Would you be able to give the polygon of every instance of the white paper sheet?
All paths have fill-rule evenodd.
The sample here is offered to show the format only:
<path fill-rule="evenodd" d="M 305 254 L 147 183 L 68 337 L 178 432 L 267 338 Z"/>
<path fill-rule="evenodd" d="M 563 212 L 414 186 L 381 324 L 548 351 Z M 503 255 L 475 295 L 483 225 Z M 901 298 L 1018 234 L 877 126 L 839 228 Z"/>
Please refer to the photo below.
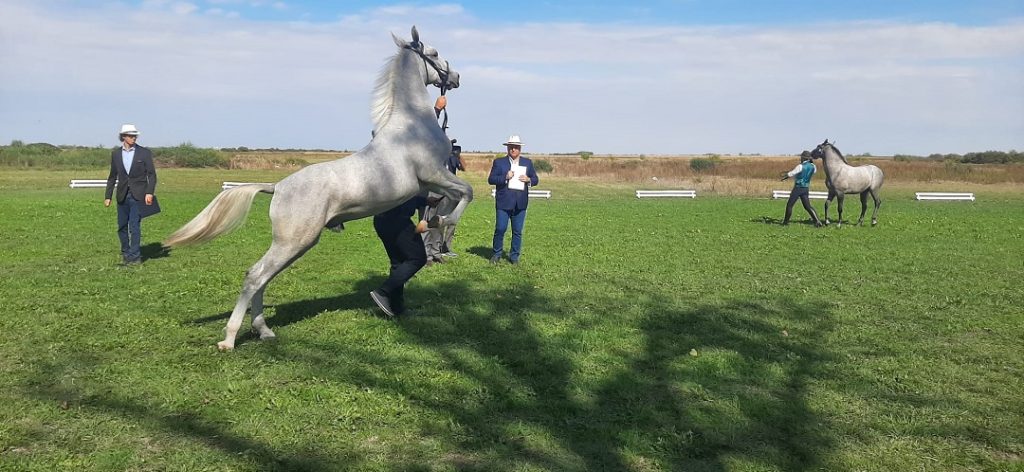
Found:
<path fill-rule="evenodd" d="M 517 165 L 511 167 L 514 174 L 512 180 L 510 180 L 508 184 L 508 188 L 516 190 L 525 190 L 525 185 L 526 183 L 519 180 L 519 176 L 526 175 L 526 167 Z"/>

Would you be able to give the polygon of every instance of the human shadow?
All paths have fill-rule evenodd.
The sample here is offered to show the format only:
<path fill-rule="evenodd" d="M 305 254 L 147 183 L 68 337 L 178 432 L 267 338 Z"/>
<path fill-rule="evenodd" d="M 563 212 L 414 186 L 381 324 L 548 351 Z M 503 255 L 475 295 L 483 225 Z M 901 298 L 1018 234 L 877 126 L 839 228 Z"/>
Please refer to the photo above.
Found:
<path fill-rule="evenodd" d="M 778 225 L 783 226 L 785 225 L 782 219 L 766 216 L 762 216 L 754 218 L 747 220 L 752 223 L 758 223 L 770 225 Z M 791 220 L 789 224 L 799 224 L 803 225 L 814 226 L 814 222 L 809 219 L 801 219 L 797 220 Z"/>
<path fill-rule="evenodd" d="M 493 249 L 489 247 L 481 246 L 476 246 L 469 248 L 466 252 L 477 256 L 484 259 L 490 259 L 493 255 Z"/>
<path fill-rule="evenodd" d="M 141 257 L 143 261 L 168 257 L 170 255 L 171 249 L 164 246 L 160 243 L 150 243 L 141 247 Z"/>

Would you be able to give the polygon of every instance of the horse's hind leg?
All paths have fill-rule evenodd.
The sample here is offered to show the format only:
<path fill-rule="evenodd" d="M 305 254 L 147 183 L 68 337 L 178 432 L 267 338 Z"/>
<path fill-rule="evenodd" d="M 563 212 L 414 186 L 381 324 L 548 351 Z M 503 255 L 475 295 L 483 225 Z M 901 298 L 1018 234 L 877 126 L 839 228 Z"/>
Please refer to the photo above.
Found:
<path fill-rule="evenodd" d="M 828 212 L 830 204 L 833 199 L 837 195 L 830 191 L 828 195 L 824 204 L 824 223 L 827 227 L 831 222 L 828 216 Z"/>
<path fill-rule="evenodd" d="M 841 228 L 843 220 L 843 211 L 844 201 L 845 195 L 841 193 L 837 193 L 837 211 L 838 215 L 837 228 Z"/>
<path fill-rule="evenodd" d="M 878 222 L 877 219 L 877 215 L 881 204 L 881 200 L 878 194 L 877 190 L 871 189 L 870 193 L 874 202 L 874 207 L 872 217 L 872 226 L 876 226 Z"/>
<path fill-rule="evenodd" d="M 276 335 L 267 326 L 263 314 L 263 297 L 266 286 L 254 293 L 251 303 L 250 312 L 252 316 L 252 329 L 259 336 L 261 340 L 275 339 Z"/>
<path fill-rule="evenodd" d="M 261 259 L 250 268 L 243 283 L 242 290 L 225 329 L 225 339 L 217 344 L 221 351 L 233 350 L 237 333 L 241 326 L 246 311 L 251 301 L 253 306 L 253 328 L 258 331 L 261 339 L 271 338 L 275 335 L 266 325 L 262 315 L 262 298 L 264 290 L 269 281 L 296 260 L 317 242 L 318 233 L 311 241 L 304 241 L 300 243 L 281 243 L 275 240 Z"/>
<path fill-rule="evenodd" d="M 860 216 L 857 223 L 858 226 L 862 226 L 864 217 L 866 212 L 867 199 L 869 191 L 865 190 L 865 191 L 860 193 L 861 211 Z"/>

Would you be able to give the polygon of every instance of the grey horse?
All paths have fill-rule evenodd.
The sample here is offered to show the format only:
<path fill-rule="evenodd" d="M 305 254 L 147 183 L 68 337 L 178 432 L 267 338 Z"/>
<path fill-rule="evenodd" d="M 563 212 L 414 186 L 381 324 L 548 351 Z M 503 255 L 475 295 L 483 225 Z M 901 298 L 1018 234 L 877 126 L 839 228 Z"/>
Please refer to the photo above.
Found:
<path fill-rule="evenodd" d="M 826 225 L 830 224 L 828 213 L 829 205 L 833 198 L 838 197 L 838 218 L 837 227 L 841 227 L 843 210 L 844 196 L 849 193 L 860 193 L 861 211 L 857 224 L 862 226 L 867 206 L 867 198 L 869 193 L 874 202 L 874 208 L 872 216 L 872 226 L 877 225 L 877 216 L 881 201 L 879 192 L 884 180 L 884 176 L 880 168 L 874 165 L 856 166 L 850 165 L 840 151 L 826 139 L 823 143 L 817 146 L 811 154 L 812 159 L 822 159 L 826 175 L 826 185 L 828 189 L 828 194 L 824 207 L 824 220 Z"/>
<path fill-rule="evenodd" d="M 410 42 L 392 35 L 399 50 L 382 71 L 376 86 L 372 110 L 374 130 L 370 144 L 348 157 L 305 167 L 274 184 L 249 184 L 223 191 L 193 219 L 168 237 L 163 245 L 173 247 L 203 243 L 232 230 L 244 222 L 256 193 L 273 194 L 269 210 L 273 237 L 270 249 L 247 271 L 241 292 L 226 327 L 226 338 L 217 344 L 221 351 L 233 350 L 237 333 L 251 302 L 252 327 L 262 340 L 275 337 L 263 318 L 263 294 L 268 283 L 319 241 L 322 228 L 341 231 L 344 223 L 383 212 L 429 190 L 458 202 L 449 214 L 433 218 L 431 227 L 455 225 L 473 196 L 472 187 L 446 170 L 443 163 L 451 151 L 451 142 L 438 124 L 426 86 L 434 85 L 444 90 L 459 87 L 459 75 L 435 49 L 420 42 L 418 32 L 414 25 Z"/>

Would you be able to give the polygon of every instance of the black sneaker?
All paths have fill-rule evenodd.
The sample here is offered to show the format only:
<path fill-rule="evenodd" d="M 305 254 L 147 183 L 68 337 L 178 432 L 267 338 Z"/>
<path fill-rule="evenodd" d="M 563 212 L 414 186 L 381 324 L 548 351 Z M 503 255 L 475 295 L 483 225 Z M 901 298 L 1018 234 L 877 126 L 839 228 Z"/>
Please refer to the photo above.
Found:
<path fill-rule="evenodd" d="M 380 293 L 376 290 L 370 292 L 371 298 L 384 313 L 390 318 L 392 318 L 396 316 L 391 306 L 390 299 L 386 296 Z"/>

